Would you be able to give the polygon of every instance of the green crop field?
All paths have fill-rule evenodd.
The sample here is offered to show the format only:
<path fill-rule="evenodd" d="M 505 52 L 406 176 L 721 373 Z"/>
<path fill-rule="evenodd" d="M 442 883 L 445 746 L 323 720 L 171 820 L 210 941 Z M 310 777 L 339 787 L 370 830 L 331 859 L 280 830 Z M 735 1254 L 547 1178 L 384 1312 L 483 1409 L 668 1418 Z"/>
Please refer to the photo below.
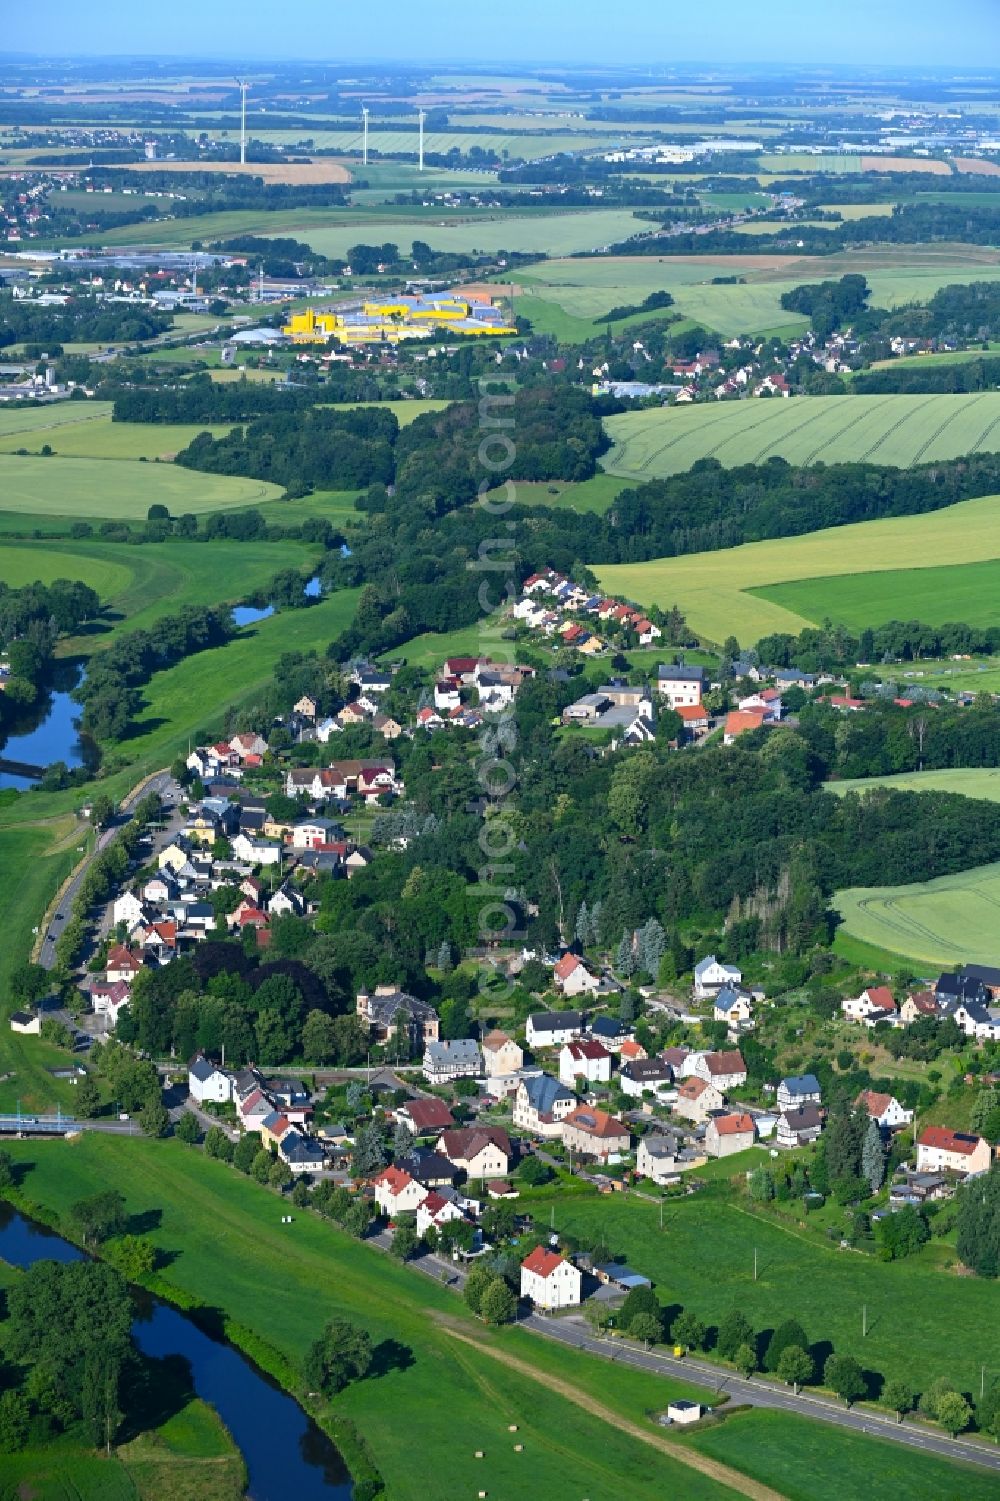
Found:
<path fill-rule="evenodd" d="M 992 561 L 880 573 L 877 591 L 873 591 L 870 575 L 864 573 L 838 578 L 820 578 L 770 586 L 753 592 L 819 625 L 827 618 L 856 631 L 892 620 L 919 619 L 932 626 L 961 620 L 982 627 L 1000 624 L 1000 562 Z"/>
<path fill-rule="evenodd" d="M 466 153 L 473 148 L 508 153 L 510 157 L 535 159 L 562 151 L 582 151 L 608 145 L 607 137 L 588 128 L 587 132 L 561 134 L 507 129 L 481 133 L 464 132 L 457 128 L 443 131 L 425 130 L 424 144 L 426 153 L 445 154 L 454 148 Z M 294 143 L 308 136 L 316 150 L 349 151 L 361 153 L 363 132 L 359 126 L 334 129 L 309 129 L 305 131 L 269 130 L 254 131 L 255 137 L 269 143 Z M 416 154 L 418 149 L 418 133 L 416 129 L 382 128 L 373 115 L 369 128 L 369 147 L 372 154 L 380 152 L 385 155 Z"/>
<path fill-rule="evenodd" d="M 39 430 L 51 430 L 87 424 L 110 416 L 112 406 L 110 402 L 84 400 L 72 400 L 34 407 L 6 406 L 0 407 L 0 441 L 5 442 L 13 435 L 25 434 L 25 442 Z"/>
<path fill-rule="evenodd" d="M 83 519 L 97 516 L 112 519 L 145 519 L 149 507 L 155 503 L 166 505 L 171 514 L 198 513 L 259 503 L 280 497 L 281 487 L 256 480 L 202 473 L 168 464 L 144 464 L 137 460 L 104 460 L 92 458 L 28 457 L 0 453 L 0 502 L 5 511 Z"/>
<path fill-rule="evenodd" d="M 848 779 L 826 783 L 827 790 L 838 795 L 844 795 L 849 792 L 863 793 L 881 788 L 886 788 L 909 791 L 934 791 L 955 793 L 981 800 L 1000 802 L 1000 769 L 961 768 L 907 773 L 860 779 Z"/>
<path fill-rule="evenodd" d="M 806 329 L 807 321 L 783 310 L 780 296 L 801 283 L 858 271 L 868 277 L 874 306 L 897 307 L 914 302 L 925 303 L 944 284 L 1000 278 L 996 253 L 983 247 L 939 246 L 895 246 L 816 257 L 764 253 L 739 256 L 706 254 L 700 257 L 599 257 L 583 260 L 554 260 L 518 271 L 518 280 L 529 295 L 557 305 L 569 316 L 597 320 L 613 306 L 638 302 L 652 291 L 667 290 L 674 296 L 676 311 L 723 336 L 750 335 L 784 327 L 792 333 Z M 718 277 L 740 277 L 740 283 L 711 284 Z M 549 253 L 559 256 L 555 245 Z"/>
<path fill-rule="evenodd" d="M 891 395 L 731 401 L 710 405 L 656 408 L 609 417 L 605 426 L 615 446 L 601 461 L 606 471 L 646 480 L 685 471 L 700 458 L 712 457 L 727 467 L 760 462 L 775 455 L 797 465 L 865 461 L 907 467 L 917 463 L 1000 449 L 1000 393 L 986 392 L 969 395 Z"/>
<path fill-rule="evenodd" d="M 555 1204 L 556 1231 L 592 1240 L 601 1231 L 612 1254 L 627 1257 L 629 1266 L 654 1280 L 663 1302 L 691 1309 L 707 1324 L 716 1324 L 735 1305 L 757 1330 L 774 1327 L 784 1319 L 798 1318 L 812 1343 L 831 1341 L 839 1353 L 849 1353 L 888 1378 L 899 1375 L 921 1389 L 942 1374 L 964 1389 L 978 1388 L 981 1361 L 990 1362 L 996 1288 L 989 1280 L 949 1276 L 925 1252 L 907 1260 L 889 1264 L 849 1252 L 748 1211 L 745 1200 L 730 1197 L 728 1187 L 715 1186 L 664 1208 L 664 1230 L 659 1230 L 659 1206 L 633 1197 L 568 1194 Z M 862 1305 L 867 1304 L 868 1334 L 862 1340 Z M 754 1281 L 754 1247 L 757 1251 L 758 1275 Z M 706 1246 L 711 1248 L 710 1267 L 706 1267 Z M 529 1194 L 521 1203 L 527 1210 L 533 1197 Z"/>
<path fill-rule="evenodd" d="M 267 585 L 279 570 L 293 568 L 305 571 L 318 550 L 297 542 L 228 544 L 169 541 L 146 548 L 87 539 L 57 544 L 21 540 L 5 544 L 0 565 L 0 580 L 15 588 L 37 580 L 50 584 L 56 578 L 76 578 L 96 589 L 110 614 L 74 644 L 89 650 L 98 649 L 110 639 L 109 627 L 136 629 L 187 606 L 235 603 Z"/>
<path fill-rule="evenodd" d="M 340 225 L 332 214 L 322 228 L 300 223 L 298 232 L 317 252 L 330 257 L 346 258 L 350 247 L 365 239 L 408 247 L 416 237 L 425 241 L 436 250 L 454 253 L 512 251 L 541 254 L 564 254 L 593 249 L 629 237 L 646 226 L 629 211 L 616 209 L 516 215 L 491 215 L 462 218 L 380 220 L 363 227 L 356 223 Z M 270 218 L 265 232 L 271 234 Z"/>
<path fill-rule="evenodd" d="M 812 621 L 754 591 L 793 580 L 888 572 L 934 565 L 937 572 L 946 565 L 976 563 L 991 555 L 1000 558 L 1000 497 L 987 497 L 918 516 L 891 518 L 833 528 L 806 535 L 747 544 L 731 549 L 630 564 L 594 566 L 602 589 L 644 605 L 679 603 L 693 629 L 716 643 L 733 633 L 747 646 L 773 631 L 797 633 Z"/>
<path fill-rule="evenodd" d="M 921 963 L 951 967 L 960 962 L 1000 964 L 1000 864 L 993 864 L 926 882 L 892 887 L 853 888 L 837 892 L 832 903 L 842 918 L 846 935 Z"/>
<path fill-rule="evenodd" d="M 281 1200 L 232 1170 L 179 1143 L 101 1139 L 91 1132 L 76 1143 L 14 1143 L 12 1153 L 29 1167 L 23 1186 L 29 1198 L 63 1215 L 74 1201 L 98 1188 L 120 1188 L 132 1213 L 155 1211 L 151 1240 L 174 1257 L 163 1274 L 171 1286 L 229 1314 L 297 1368 L 324 1321 L 338 1315 L 359 1321 L 376 1342 L 393 1341 L 406 1353 L 375 1379 L 353 1385 L 337 1398 L 331 1410 L 358 1423 L 396 1501 L 451 1501 L 484 1488 L 500 1501 L 529 1493 L 594 1501 L 652 1501 L 681 1494 L 693 1501 L 732 1501 L 732 1490 L 620 1432 L 614 1421 L 620 1412 L 653 1433 L 645 1415 L 677 1394 L 694 1395 L 680 1384 L 620 1369 L 611 1384 L 603 1362 L 545 1345 L 517 1329 L 495 1334 L 473 1322 L 453 1294 L 310 1214 L 296 1213 L 292 1227 L 281 1224 Z M 592 1416 L 535 1379 L 490 1357 L 493 1350 L 537 1365 L 589 1395 L 599 1395 L 608 1419 Z M 413 1433 L 420 1431 L 421 1464 L 413 1463 Z M 473 1340 L 468 1345 L 452 1337 L 451 1328 Z"/>
<path fill-rule="evenodd" d="M 36 429 L 29 434 L 13 434 L 0 437 L 0 453 L 14 454 L 22 448 L 37 452 L 44 442 L 57 457 L 135 460 L 170 460 L 202 432 L 208 431 L 215 438 L 224 437 L 234 425 L 113 423 L 108 416 L 97 420 L 61 426 L 52 430 Z"/>

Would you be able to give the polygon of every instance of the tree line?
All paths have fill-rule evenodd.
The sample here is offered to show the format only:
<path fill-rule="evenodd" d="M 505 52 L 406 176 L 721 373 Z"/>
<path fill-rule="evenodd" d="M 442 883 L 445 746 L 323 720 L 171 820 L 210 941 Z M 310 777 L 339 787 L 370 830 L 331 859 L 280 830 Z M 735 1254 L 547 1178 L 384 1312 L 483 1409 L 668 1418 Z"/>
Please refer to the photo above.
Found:
<path fill-rule="evenodd" d="M 169 330 L 174 322 L 171 314 L 129 304 L 108 304 L 92 296 L 78 296 L 64 306 L 42 306 L 30 299 L 15 299 L 4 294 L 0 299 L 0 347 L 22 342 L 51 345 L 72 342 L 131 342 L 153 338 Z"/>

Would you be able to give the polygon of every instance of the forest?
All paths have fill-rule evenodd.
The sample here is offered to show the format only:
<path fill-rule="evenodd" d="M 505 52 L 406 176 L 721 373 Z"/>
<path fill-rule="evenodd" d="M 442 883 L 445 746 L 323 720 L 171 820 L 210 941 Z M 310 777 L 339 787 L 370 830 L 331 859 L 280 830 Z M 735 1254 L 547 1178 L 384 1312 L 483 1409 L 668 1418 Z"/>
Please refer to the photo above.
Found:
<path fill-rule="evenodd" d="M 1000 384 L 1000 356 L 984 356 L 980 359 L 949 363 L 928 360 L 920 366 L 888 366 L 878 369 L 869 369 L 857 372 L 849 388 L 853 394 L 871 395 L 894 394 L 965 394 L 996 389 Z"/>
<path fill-rule="evenodd" d="M 369 407 L 344 412 L 309 406 L 296 411 L 275 411 L 216 440 L 207 432 L 200 434 L 175 457 L 178 464 L 206 472 L 241 475 L 284 485 L 290 494 L 303 494 L 315 487 L 347 490 L 366 487 L 374 483 L 391 484 L 394 476 L 393 448 L 400 428 L 392 410 Z"/>
<path fill-rule="evenodd" d="M 170 314 L 130 304 L 109 304 L 92 297 L 78 297 L 63 306 L 42 306 L 28 299 L 19 300 L 3 294 L 0 298 L 0 348 L 19 342 L 41 342 L 48 345 L 72 342 L 128 342 L 153 338 L 171 328 L 174 320 Z"/>

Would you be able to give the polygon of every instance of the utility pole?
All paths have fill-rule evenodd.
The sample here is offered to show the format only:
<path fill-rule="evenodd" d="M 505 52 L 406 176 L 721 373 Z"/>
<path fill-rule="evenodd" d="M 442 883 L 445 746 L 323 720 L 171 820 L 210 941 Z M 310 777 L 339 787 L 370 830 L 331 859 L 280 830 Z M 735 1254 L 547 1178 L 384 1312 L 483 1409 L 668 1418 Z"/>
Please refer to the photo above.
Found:
<path fill-rule="evenodd" d="M 862 1318 L 862 1335 L 865 1339 L 867 1335 L 867 1305 L 863 1303 Z"/>
<path fill-rule="evenodd" d="M 424 127 L 426 115 L 424 110 L 420 109 L 418 113 L 419 135 L 418 170 L 423 173 L 424 167 Z"/>
<path fill-rule="evenodd" d="M 363 166 L 367 168 L 368 162 L 368 140 L 369 118 L 369 108 L 364 105 L 362 109 L 363 123 Z"/>
<path fill-rule="evenodd" d="M 758 1254 L 756 1246 L 754 1248 L 754 1270 L 753 1277 L 755 1283 L 758 1277 Z"/>
<path fill-rule="evenodd" d="M 663 1229 L 663 1200 L 661 1197 L 659 1208 L 659 1227 L 662 1232 Z"/>

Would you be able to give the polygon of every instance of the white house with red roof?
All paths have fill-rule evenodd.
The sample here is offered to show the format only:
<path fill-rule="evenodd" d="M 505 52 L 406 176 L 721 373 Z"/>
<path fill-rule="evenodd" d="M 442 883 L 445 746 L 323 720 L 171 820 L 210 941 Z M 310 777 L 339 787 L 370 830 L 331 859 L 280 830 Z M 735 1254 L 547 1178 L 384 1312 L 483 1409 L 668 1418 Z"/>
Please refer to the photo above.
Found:
<path fill-rule="evenodd" d="M 856 1108 L 864 1109 L 871 1118 L 875 1120 L 882 1129 L 894 1130 L 912 1123 L 914 1111 L 905 1109 L 894 1095 L 866 1089 L 860 1093 L 855 1102 Z"/>
<path fill-rule="evenodd" d="M 978 1135 L 956 1132 L 941 1126 L 929 1126 L 922 1131 L 917 1140 L 917 1171 L 951 1171 L 965 1176 L 988 1171 L 992 1160 L 992 1149 L 988 1141 Z"/>
<path fill-rule="evenodd" d="M 611 1075 L 612 1055 L 600 1042 L 589 1039 L 568 1042 L 562 1047 L 559 1057 L 559 1080 L 570 1088 L 575 1087 L 578 1080 L 582 1079 L 589 1083 L 609 1083 Z"/>
<path fill-rule="evenodd" d="M 106 979 L 110 985 L 120 981 L 130 986 L 143 967 L 142 957 L 120 944 L 112 944 L 108 951 L 105 969 Z"/>
<path fill-rule="evenodd" d="M 372 1181 L 375 1200 L 382 1213 L 392 1220 L 396 1214 L 416 1211 L 426 1196 L 428 1190 L 407 1172 L 394 1166 L 387 1166 Z"/>
<path fill-rule="evenodd" d="M 599 991 L 600 986 L 599 979 L 593 975 L 584 962 L 576 954 L 566 953 L 555 965 L 553 974 L 556 987 L 564 994 L 572 996 Z"/>
<path fill-rule="evenodd" d="M 438 1190 L 425 1191 L 425 1196 L 416 1208 L 416 1229 L 418 1235 L 423 1236 L 432 1228 L 439 1230 L 450 1221 L 463 1220 L 465 1216 L 462 1210 L 454 1199 L 444 1196 Z"/>
<path fill-rule="evenodd" d="M 738 1049 L 690 1053 L 685 1059 L 681 1070 L 684 1077 L 695 1076 L 715 1085 L 721 1092 L 740 1087 L 747 1082 L 747 1071 L 744 1059 Z"/>
<path fill-rule="evenodd" d="M 581 1301 L 582 1279 L 579 1269 L 556 1252 L 539 1246 L 521 1262 L 521 1296 L 529 1298 L 536 1307 L 551 1310 L 579 1305 Z"/>
<path fill-rule="evenodd" d="M 857 998 L 846 997 L 842 1002 L 841 1008 L 846 1020 L 871 1028 L 881 1021 L 897 1022 L 898 1013 L 897 1005 L 890 989 L 885 986 L 866 987 Z"/>

